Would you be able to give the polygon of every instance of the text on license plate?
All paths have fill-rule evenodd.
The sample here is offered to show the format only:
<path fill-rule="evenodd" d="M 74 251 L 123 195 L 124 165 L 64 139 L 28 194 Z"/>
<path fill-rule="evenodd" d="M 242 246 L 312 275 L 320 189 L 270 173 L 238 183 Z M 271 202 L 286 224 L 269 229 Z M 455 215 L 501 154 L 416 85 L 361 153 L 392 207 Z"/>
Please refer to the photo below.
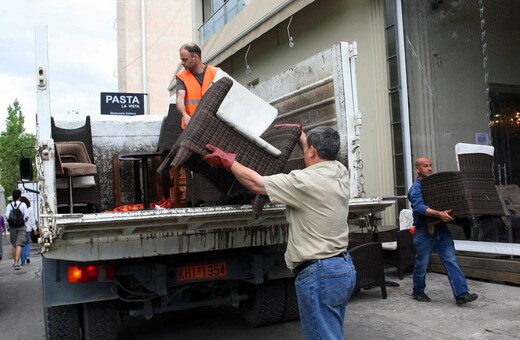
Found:
<path fill-rule="evenodd" d="M 206 264 L 202 265 L 188 266 L 182 266 L 177 268 L 177 281 L 186 281 L 199 280 L 213 278 L 227 277 L 228 274 L 227 263 L 223 262 L 223 263 Z"/>

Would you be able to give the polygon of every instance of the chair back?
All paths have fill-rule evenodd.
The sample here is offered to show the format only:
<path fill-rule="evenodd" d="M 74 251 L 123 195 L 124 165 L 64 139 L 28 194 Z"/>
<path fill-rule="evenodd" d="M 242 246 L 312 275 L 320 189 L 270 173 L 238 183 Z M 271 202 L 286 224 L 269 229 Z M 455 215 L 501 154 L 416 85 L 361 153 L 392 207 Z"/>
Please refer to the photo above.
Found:
<path fill-rule="evenodd" d="M 460 172 L 486 173 L 493 176 L 493 163 L 494 147 L 492 146 L 474 144 L 458 143 L 455 147 L 455 152 L 457 156 L 457 165 Z"/>
<path fill-rule="evenodd" d="M 182 132 L 181 121 L 181 114 L 177 111 L 175 103 L 170 103 L 169 108 L 168 114 L 163 120 L 161 127 L 158 144 L 157 151 L 165 153 L 169 152 L 169 151 L 175 143 Z"/>
<path fill-rule="evenodd" d="M 79 141 L 83 143 L 87 151 L 89 157 L 92 163 L 95 163 L 94 155 L 93 151 L 92 134 L 90 119 L 90 116 L 86 116 L 85 125 L 78 128 L 71 129 L 67 129 L 56 126 L 55 122 L 53 117 L 51 117 L 51 131 L 54 142 L 60 142 Z"/>

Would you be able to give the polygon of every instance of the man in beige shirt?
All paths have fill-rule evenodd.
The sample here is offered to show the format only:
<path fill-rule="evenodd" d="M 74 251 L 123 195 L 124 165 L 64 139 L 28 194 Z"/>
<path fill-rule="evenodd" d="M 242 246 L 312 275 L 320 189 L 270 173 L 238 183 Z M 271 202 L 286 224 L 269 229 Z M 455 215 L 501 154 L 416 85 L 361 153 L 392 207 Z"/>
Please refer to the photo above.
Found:
<path fill-rule="evenodd" d="M 288 174 L 278 174 L 270 176 L 262 176 L 236 161 L 236 155 L 227 153 L 210 145 L 206 146 L 212 153 L 202 158 L 215 167 L 223 167 L 233 173 L 240 183 L 253 192 L 259 194 L 267 194 L 273 203 L 281 203 L 287 205 L 286 214 L 289 225 L 289 234 L 285 258 L 288 268 L 292 269 L 296 277 L 295 283 L 303 334 L 305 339 L 343 339 L 343 325 L 347 303 L 356 284 L 356 274 L 350 256 L 346 251 L 348 243 L 348 226 L 347 222 L 349 198 L 349 171 L 336 159 L 340 146 L 340 138 L 336 131 L 327 127 L 318 127 L 309 131 L 307 135 L 302 132 L 299 142 L 303 155 L 306 168 L 302 170 L 295 170 Z"/>

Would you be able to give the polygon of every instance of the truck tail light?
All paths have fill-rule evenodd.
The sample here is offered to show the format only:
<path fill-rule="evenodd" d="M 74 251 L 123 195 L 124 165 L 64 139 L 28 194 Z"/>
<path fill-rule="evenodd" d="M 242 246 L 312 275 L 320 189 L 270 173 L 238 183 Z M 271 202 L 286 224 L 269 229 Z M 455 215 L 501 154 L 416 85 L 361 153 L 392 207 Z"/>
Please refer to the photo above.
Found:
<path fill-rule="evenodd" d="M 112 265 L 86 265 L 84 266 L 69 266 L 67 276 L 68 282 L 72 283 L 89 282 L 102 282 L 113 281 L 115 278 L 115 267 Z"/>

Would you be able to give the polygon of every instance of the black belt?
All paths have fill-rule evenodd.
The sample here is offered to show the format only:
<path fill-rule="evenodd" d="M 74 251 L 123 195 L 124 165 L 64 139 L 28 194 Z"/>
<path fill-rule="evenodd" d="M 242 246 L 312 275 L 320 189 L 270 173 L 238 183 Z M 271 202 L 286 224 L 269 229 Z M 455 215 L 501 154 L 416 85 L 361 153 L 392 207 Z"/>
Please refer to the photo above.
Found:
<path fill-rule="evenodd" d="M 300 264 L 294 268 L 292 269 L 292 273 L 296 276 L 306 268 L 311 265 L 319 261 L 320 260 L 325 260 L 331 258 L 343 258 L 345 255 L 345 253 L 343 252 L 336 255 L 330 257 L 317 260 L 312 260 L 306 261 Z"/>

